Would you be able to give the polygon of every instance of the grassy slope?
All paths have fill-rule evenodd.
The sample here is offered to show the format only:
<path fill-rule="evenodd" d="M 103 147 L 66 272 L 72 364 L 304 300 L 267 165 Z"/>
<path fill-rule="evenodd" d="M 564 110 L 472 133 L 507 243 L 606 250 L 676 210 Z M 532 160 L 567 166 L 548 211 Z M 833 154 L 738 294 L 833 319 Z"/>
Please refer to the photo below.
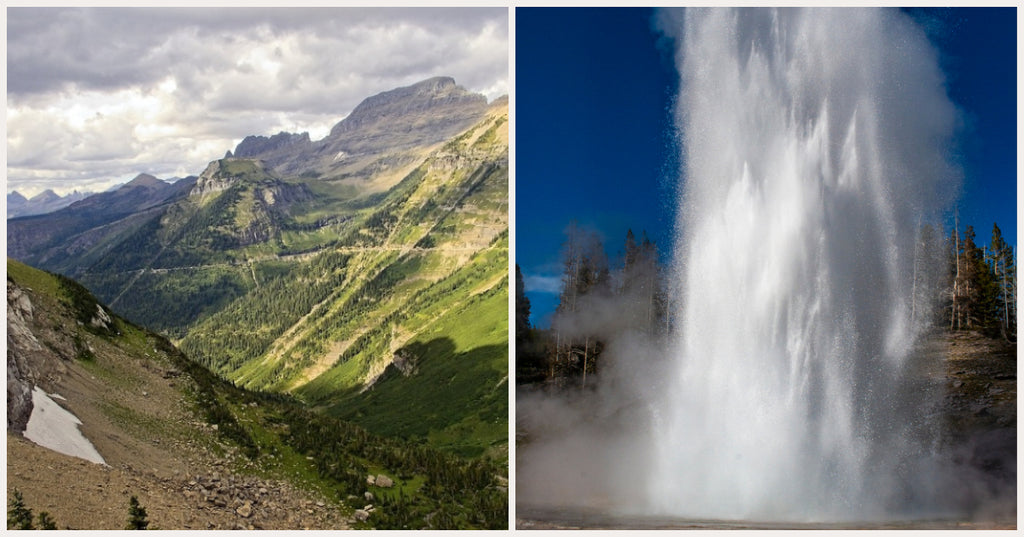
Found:
<path fill-rule="evenodd" d="M 374 492 L 378 511 L 362 526 L 384 528 L 504 528 L 507 520 L 507 497 L 492 476 L 505 474 L 505 466 L 463 461 L 419 445 L 372 435 L 363 428 L 311 410 L 286 396 L 249 392 L 230 385 L 190 361 L 164 338 L 116 318 L 117 334 L 94 334 L 67 318 L 63 325 L 78 333 L 98 355 L 80 363 L 94 380 L 110 387 L 99 392 L 99 408 L 120 430 L 117 445 L 148 445 L 157 440 L 161 446 L 177 445 L 185 441 L 201 446 L 202 457 L 228 458 L 235 472 L 285 480 L 331 500 L 343 513 L 364 506 L 363 493 Z M 81 286 L 8 259 L 8 278 L 70 311 L 95 311 L 96 300 Z M 154 409 L 178 407 L 177 399 L 185 402 L 191 416 L 169 420 L 155 417 L 140 409 L 139 402 L 122 401 L 120 394 L 140 392 L 140 388 L 151 393 L 145 400 L 162 397 Z M 367 485 L 365 475 L 384 473 L 396 479 L 397 488 L 389 490 Z M 174 379 L 179 391 L 176 396 L 166 383 L 153 371 L 177 369 L 185 374 Z M 173 450 L 150 456 L 162 459 L 190 456 Z M 185 460 L 171 463 L 191 467 L 194 463 Z M 209 425 L 197 428 L 197 419 Z"/>
<path fill-rule="evenodd" d="M 487 455 L 500 458 L 507 457 L 507 376 L 508 372 L 507 261 L 507 239 L 499 241 L 449 277 L 424 290 L 408 302 L 399 319 L 397 330 L 414 334 L 396 353 L 411 358 L 414 372 L 407 376 L 392 366 L 385 370 L 369 390 L 363 391 L 365 371 L 377 357 L 373 353 L 351 356 L 297 391 L 298 395 L 329 407 L 330 412 L 384 434 L 428 439 L 431 444 L 467 456 Z M 377 331 L 386 340 L 390 331 L 383 328 Z M 389 352 L 386 346 L 376 352 Z"/>
<path fill-rule="evenodd" d="M 281 257 L 320 249 L 337 241 L 339 233 L 350 228 L 367 209 L 355 206 L 360 198 L 352 187 L 299 178 L 289 179 L 277 178 L 248 161 L 223 161 L 219 175 L 234 178 L 239 182 L 226 190 L 205 196 L 201 199 L 187 198 L 165 208 L 162 213 L 112 235 L 91 250 L 80 254 L 79 262 L 85 266 L 78 278 L 117 311 L 136 322 L 160 331 L 174 338 L 181 338 L 193 327 L 256 287 L 266 265 L 279 274 L 281 264 L 298 265 L 302 259 Z M 314 197 L 299 202 L 290 210 L 296 217 L 268 213 L 259 201 L 258 190 L 283 186 L 295 189 L 306 188 Z M 264 229 L 271 235 L 267 241 L 243 245 L 238 242 L 250 228 Z"/>
<path fill-rule="evenodd" d="M 365 194 L 351 184 L 308 177 L 279 178 L 245 161 L 221 161 L 221 174 L 242 180 L 226 190 L 184 200 L 139 228 L 119 234 L 114 254 L 101 256 L 82 276 L 84 282 L 123 314 L 180 341 L 188 356 L 224 377 L 252 389 L 292 392 L 317 379 L 299 392 L 329 406 L 335 395 L 354 405 L 362 388 L 382 373 L 396 350 L 405 346 L 447 339 L 458 343 L 458 351 L 430 351 L 415 376 L 400 379 L 385 375 L 367 396 L 375 405 L 357 404 L 363 417 L 376 407 L 381 418 L 364 422 L 393 434 L 430 439 L 459 453 L 493 453 L 504 428 L 487 421 L 497 407 L 471 410 L 465 402 L 480 400 L 476 385 L 498 386 L 507 374 L 506 339 L 490 337 L 491 327 L 504 323 L 501 334 L 507 334 L 506 304 L 500 295 L 467 311 L 472 295 L 500 284 L 507 297 L 507 238 L 494 241 L 508 228 L 507 112 L 496 111 L 490 117 L 444 145 L 387 192 Z M 441 399 L 417 386 L 429 384 L 422 379 L 465 368 L 471 382 L 449 384 L 448 416 L 406 429 L 385 425 L 408 408 L 411 398 L 397 395 L 403 383 L 435 403 Z M 269 215 L 259 211 L 255 188 L 284 184 L 303 187 L 313 195 L 296 203 L 285 213 Z M 271 239 L 242 247 L 232 242 L 236 234 L 254 226 L 272 228 Z M 472 446 L 454 439 L 458 423 L 471 432 Z M 467 275 L 465 266 L 472 266 L 475 274 Z M 425 319 L 435 326 L 426 332 Z"/>
<path fill-rule="evenodd" d="M 494 334 L 507 329 L 507 318 L 496 314 L 500 306 L 507 306 L 507 289 L 467 306 L 456 315 L 447 315 L 437 322 L 437 331 L 446 335 L 432 339 L 423 335 L 403 347 L 417 356 L 416 373 L 408 377 L 393 369 L 386 372 L 369 391 L 361 394 L 353 390 L 342 396 L 334 396 L 329 412 L 362 425 L 381 434 L 398 435 L 409 438 L 428 437 L 432 445 L 471 457 L 487 453 L 492 456 L 507 457 L 507 339 Z M 464 348 L 455 341 L 479 336 L 482 341 L 469 348 Z M 488 339 L 495 343 L 482 343 Z"/>
<path fill-rule="evenodd" d="M 293 392 L 384 434 L 423 439 L 463 455 L 487 454 L 501 458 L 507 456 L 507 236 L 507 169 L 502 160 L 508 140 L 500 114 L 464 133 L 418 167 L 369 210 L 354 219 L 359 224 L 308 263 L 297 264 L 197 325 L 182 342 L 187 352 L 234 381 L 250 388 Z M 385 368 L 394 353 L 414 347 L 425 349 L 413 375 L 407 377 Z M 434 416 L 417 410 L 433 407 Z M 363 389 L 379 376 L 372 390 Z"/>

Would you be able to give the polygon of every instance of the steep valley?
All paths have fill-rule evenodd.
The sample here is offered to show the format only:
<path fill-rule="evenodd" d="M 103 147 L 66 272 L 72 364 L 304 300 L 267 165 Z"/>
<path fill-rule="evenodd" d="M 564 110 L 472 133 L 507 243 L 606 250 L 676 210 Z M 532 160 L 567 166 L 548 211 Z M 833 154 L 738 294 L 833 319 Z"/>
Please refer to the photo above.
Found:
<path fill-rule="evenodd" d="M 241 390 L 186 358 L 169 341 L 117 317 L 74 282 L 8 260 L 8 492 L 20 491 L 31 509 L 48 512 L 61 526 L 79 529 L 117 529 L 125 526 L 128 498 L 135 495 L 148 510 L 151 522 L 164 529 L 291 529 L 504 527 L 507 523 L 506 467 L 500 463 L 459 458 L 414 442 L 372 434 L 365 429 L 311 409 L 289 397 Z M 25 395 L 39 387 L 81 421 L 81 431 L 103 457 L 104 464 L 93 463 L 34 444 L 20 434 L 34 409 Z"/>
<path fill-rule="evenodd" d="M 36 445 L 19 434 L 33 408 L 9 403 L 7 444 L 8 490 L 20 490 L 30 508 L 49 512 L 63 529 L 121 529 L 126 522 L 129 495 L 137 496 L 156 526 L 181 529 L 288 528 L 334 528 L 350 526 L 350 517 L 311 486 L 293 486 L 285 472 L 272 470 L 257 472 L 235 442 L 217 433 L 222 424 L 209 422 L 204 415 L 204 404 L 200 398 L 204 390 L 222 397 L 227 386 L 183 359 L 165 340 L 113 316 L 107 324 L 79 325 L 74 311 L 76 295 L 88 301 L 85 290 L 15 262 L 8 261 L 8 401 L 18 401 L 16 389 L 12 398 L 11 383 L 44 389 L 82 422 L 81 431 L 103 456 L 106 464 L 96 464 Z M 199 492 L 204 481 L 210 494 Z M 251 510 L 240 508 L 248 502 Z"/>
<path fill-rule="evenodd" d="M 136 495 L 160 528 L 503 528 L 507 526 L 508 424 L 508 107 L 505 98 L 489 104 L 442 77 L 369 98 L 319 142 L 293 134 L 249 138 L 197 176 L 169 185 L 146 175 L 114 192 L 92 196 L 53 213 L 8 220 L 9 257 L 76 279 L 98 297 L 68 281 L 8 259 L 9 313 L 14 285 L 48 319 L 16 331 L 9 322 L 9 363 L 48 363 L 25 383 L 67 398 L 58 403 L 80 418 L 83 432 L 110 466 L 97 465 L 46 450 L 24 439 L 9 413 L 9 489 L 21 489 L 30 508 L 49 511 L 61 525 L 107 529 L 123 527 L 129 495 Z M 76 319 L 67 305 L 80 297 L 112 318 L 109 332 L 93 330 L 88 315 Z M 24 333 L 44 342 L 38 351 L 10 350 L 11 333 Z M 80 496 L 105 517 L 80 518 L 72 512 Z M 68 485 L 69 497 L 49 497 L 46 489 Z M 393 488 L 369 482 L 374 475 L 388 476 Z M 38 463 L 54 468 L 53 474 L 30 471 Z"/>

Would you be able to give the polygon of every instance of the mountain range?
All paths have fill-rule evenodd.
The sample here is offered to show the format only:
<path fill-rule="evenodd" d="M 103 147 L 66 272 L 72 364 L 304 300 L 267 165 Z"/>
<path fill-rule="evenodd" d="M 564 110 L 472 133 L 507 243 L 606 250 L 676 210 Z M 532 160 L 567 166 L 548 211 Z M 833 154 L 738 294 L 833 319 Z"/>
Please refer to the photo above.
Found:
<path fill-rule="evenodd" d="M 503 98 L 491 102 L 456 85 L 452 78 L 440 77 L 366 98 L 322 140 L 311 141 L 307 133 L 249 137 L 197 175 L 170 183 L 143 173 L 117 190 L 91 196 L 51 213 L 8 220 L 8 256 L 82 283 L 113 316 L 160 333 L 193 364 L 229 383 L 219 398 L 234 409 L 238 394 L 276 394 L 324 419 L 364 429 L 383 438 L 438 450 L 460 460 L 489 461 L 507 475 L 508 447 L 508 102 Z M 472 522 L 436 508 L 412 519 L 411 525 L 490 527 L 490 522 Z"/>
<path fill-rule="evenodd" d="M 49 213 L 67 206 L 77 201 L 87 197 L 92 194 L 88 192 L 80 192 L 76 190 L 63 196 L 56 194 L 52 189 L 48 189 L 28 199 L 16 190 L 7 194 L 7 218 Z"/>

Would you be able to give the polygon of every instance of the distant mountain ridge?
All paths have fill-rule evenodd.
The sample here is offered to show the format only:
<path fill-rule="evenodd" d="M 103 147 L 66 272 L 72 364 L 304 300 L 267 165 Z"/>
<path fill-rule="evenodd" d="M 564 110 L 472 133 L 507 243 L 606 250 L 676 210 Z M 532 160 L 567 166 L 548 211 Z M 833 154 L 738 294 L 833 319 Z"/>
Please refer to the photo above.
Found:
<path fill-rule="evenodd" d="M 115 190 L 94 194 L 48 214 L 35 215 L 9 219 L 7 227 L 8 256 L 59 271 L 67 271 L 65 267 L 54 261 L 90 248 L 118 229 L 115 224 L 123 219 L 129 219 L 123 224 L 129 224 L 153 209 L 187 194 L 196 179 L 181 180 L 173 184 L 167 183 L 147 174 L 141 174 L 131 181 Z"/>
<path fill-rule="evenodd" d="M 507 107 L 507 99 L 499 99 L 489 105 L 486 98 L 457 85 L 452 77 L 434 77 L 406 87 L 397 88 L 366 98 L 323 139 L 312 143 L 307 133 L 246 137 L 224 162 L 248 159 L 274 177 L 312 177 L 338 186 L 328 196 L 357 199 L 386 191 L 411 172 L 430 150 L 486 117 L 487 111 Z M 86 197 L 45 215 L 8 220 L 8 256 L 48 269 L 78 275 L 89 268 L 81 264 L 82 258 L 96 259 L 115 249 L 121 233 L 159 217 L 162 227 L 185 214 L 176 209 L 164 215 L 164 207 L 192 196 L 227 188 L 193 176 L 170 184 L 148 174 L 141 174 L 115 190 Z M 314 194 L 308 186 L 303 189 L 285 187 L 280 182 L 267 199 L 314 203 L 325 193 Z M 253 217 L 262 220 L 262 231 L 255 231 L 254 240 L 282 237 L 281 218 Z M 244 220 L 252 210 L 260 212 L 274 203 L 262 203 L 234 212 Z M 339 217 L 328 216 L 311 225 L 316 227 L 338 221 Z M 306 230 L 310 223 L 294 223 Z"/>
<path fill-rule="evenodd" d="M 141 173 L 127 183 L 118 184 L 102 192 L 80 191 L 76 190 L 63 196 L 55 193 L 52 189 L 48 189 L 33 197 L 27 199 L 17 191 L 13 191 L 7 194 L 7 219 L 52 213 L 95 195 L 109 193 L 125 188 L 145 187 L 151 189 L 160 189 L 175 182 L 181 178 L 164 181 L 149 174 Z"/>
<path fill-rule="evenodd" d="M 170 185 L 166 182 L 146 173 L 142 173 L 120 187 L 121 189 L 126 188 L 136 188 L 140 187 L 145 188 L 160 189 Z"/>
<path fill-rule="evenodd" d="M 7 219 L 18 217 L 49 213 L 60 209 L 89 196 L 91 192 L 81 192 L 76 190 L 63 196 L 58 195 L 52 189 L 48 189 L 28 199 L 17 191 L 13 191 L 7 194 Z"/>

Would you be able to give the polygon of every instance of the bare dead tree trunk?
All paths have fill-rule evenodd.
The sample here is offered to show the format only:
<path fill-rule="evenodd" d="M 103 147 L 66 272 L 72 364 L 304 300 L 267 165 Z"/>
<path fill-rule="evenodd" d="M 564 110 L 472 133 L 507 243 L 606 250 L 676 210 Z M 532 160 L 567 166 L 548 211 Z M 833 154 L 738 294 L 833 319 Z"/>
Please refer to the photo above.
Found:
<path fill-rule="evenodd" d="M 959 241 L 958 220 L 956 214 L 955 216 L 954 239 L 954 254 L 956 266 L 956 271 L 953 284 L 953 300 L 951 316 L 951 325 L 950 330 L 954 330 L 954 321 L 956 324 L 956 329 L 960 329 L 960 310 L 958 301 L 959 297 L 960 269 Z"/>
<path fill-rule="evenodd" d="M 582 383 L 581 388 L 585 388 L 586 382 L 587 364 L 588 360 L 589 340 L 589 335 L 585 340 L 584 354 L 583 361 L 583 370 Z"/>
<path fill-rule="evenodd" d="M 917 285 L 918 263 L 920 241 L 920 237 L 919 235 L 915 241 L 915 250 L 914 250 L 912 294 L 912 325 L 916 325 L 916 313 Z M 920 234 L 920 223 L 919 221 L 918 232 Z"/>
<path fill-rule="evenodd" d="M 561 342 L 560 331 L 556 331 L 556 344 L 555 348 L 554 357 L 550 363 L 549 372 L 549 380 L 553 380 L 555 377 L 555 371 L 556 365 L 559 359 L 559 355 Z"/>

